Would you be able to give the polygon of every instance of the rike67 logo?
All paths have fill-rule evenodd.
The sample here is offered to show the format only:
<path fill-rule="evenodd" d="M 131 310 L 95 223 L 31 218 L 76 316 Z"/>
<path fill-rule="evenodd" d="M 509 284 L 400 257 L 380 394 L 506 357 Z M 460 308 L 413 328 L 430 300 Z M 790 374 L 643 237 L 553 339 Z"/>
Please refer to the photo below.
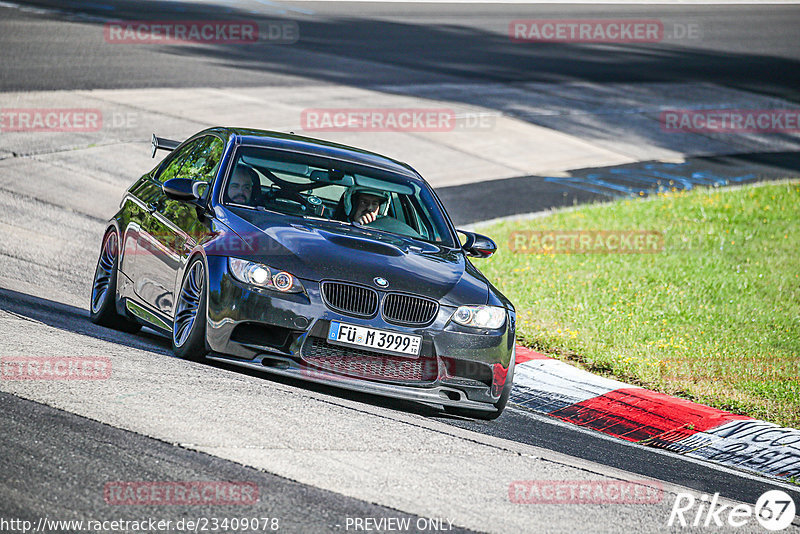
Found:
<path fill-rule="evenodd" d="M 717 528 L 727 526 L 736 528 L 748 526 L 753 527 L 753 518 L 765 529 L 772 531 L 777 531 L 785 529 L 791 524 L 795 516 L 796 508 L 794 501 L 786 492 L 779 490 L 770 490 L 761 495 L 754 506 L 747 504 L 740 504 L 734 505 L 724 504 L 719 501 L 719 492 L 710 497 L 706 494 L 701 495 L 699 499 L 690 493 L 677 493 L 668 521 L 668 526 Z"/>

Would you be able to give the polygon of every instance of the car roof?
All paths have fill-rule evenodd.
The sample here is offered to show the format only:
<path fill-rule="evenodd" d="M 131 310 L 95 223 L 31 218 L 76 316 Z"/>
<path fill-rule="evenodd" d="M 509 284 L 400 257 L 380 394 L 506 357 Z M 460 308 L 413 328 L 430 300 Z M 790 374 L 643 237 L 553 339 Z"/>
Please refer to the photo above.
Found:
<path fill-rule="evenodd" d="M 206 130 L 221 133 L 227 132 L 227 137 L 234 136 L 237 143 L 287 150 L 319 156 L 377 168 L 399 174 L 413 181 L 425 183 L 424 179 L 412 168 L 407 164 L 376 153 L 350 146 L 298 135 L 264 130 L 228 127 L 219 127 Z"/>

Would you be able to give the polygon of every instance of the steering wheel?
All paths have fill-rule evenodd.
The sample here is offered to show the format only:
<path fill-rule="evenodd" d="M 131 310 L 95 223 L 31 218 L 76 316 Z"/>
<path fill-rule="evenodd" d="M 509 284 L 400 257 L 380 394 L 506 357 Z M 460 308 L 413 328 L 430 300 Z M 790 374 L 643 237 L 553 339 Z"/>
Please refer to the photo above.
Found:
<path fill-rule="evenodd" d="M 317 183 L 303 184 L 294 183 L 280 178 L 273 173 L 268 169 L 259 166 L 259 171 L 265 175 L 274 184 L 278 186 L 277 190 L 271 188 L 264 195 L 268 202 L 273 202 L 278 198 L 299 204 L 303 212 L 310 212 L 321 216 L 324 212 L 324 205 L 318 197 L 312 195 L 308 198 L 303 197 L 300 193 L 306 191 L 310 191 L 318 187 L 326 185 Z"/>
<path fill-rule="evenodd" d="M 274 183 L 280 186 L 281 190 L 287 191 L 300 192 L 310 190 L 327 184 L 312 183 L 306 184 L 298 184 L 280 178 L 266 168 L 260 167 L 258 169 Z"/>
<path fill-rule="evenodd" d="M 304 211 L 309 210 L 314 211 L 314 206 L 298 192 L 290 189 L 270 189 L 265 195 L 266 199 L 271 202 L 277 199 L 287 200 L 299 204 Z"/>

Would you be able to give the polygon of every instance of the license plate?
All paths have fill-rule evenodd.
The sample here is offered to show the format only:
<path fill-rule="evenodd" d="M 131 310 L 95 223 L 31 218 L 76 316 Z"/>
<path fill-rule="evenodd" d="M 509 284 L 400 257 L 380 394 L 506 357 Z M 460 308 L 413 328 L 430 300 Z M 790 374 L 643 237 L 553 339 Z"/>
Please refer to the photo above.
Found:
<path fill-rule="evenodd" d="M 418 357 L 420 350 L 422 337 L 417 335 L 411 335 L 375 329 L 332 321 L 327 338 L 328 342 L 392 352 Z"/>

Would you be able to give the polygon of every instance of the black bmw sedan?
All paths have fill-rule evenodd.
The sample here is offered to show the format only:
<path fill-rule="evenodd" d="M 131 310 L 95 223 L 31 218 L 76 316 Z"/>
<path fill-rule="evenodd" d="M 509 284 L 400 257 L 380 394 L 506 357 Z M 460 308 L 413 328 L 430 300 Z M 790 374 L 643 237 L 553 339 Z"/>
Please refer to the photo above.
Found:
<path fill-rule="evenodd" d="M 471 264 L 469 257 L 488 258 L 497 248 L 487 236 L 456 230 L 433 190 L 411 166 L 374 153 L 310 138 L 267 131 L 218 127 L 202 131 L 181 143 L 153 136 L 153 151 L 168 150 L 167 158 L 127 189 L 120 208 L 105 230 L 91 292 L 90 315 L 94 323 L 133 332 L 145 325 L 170 335 L 176 355 L 193 359 L 211 358 L 246 367 L 364 392 L 426 403 L 459 415 L 490 420 L 501 414 L 511 392 L 515 360 L 515 314 L 513 305 Z"/>

